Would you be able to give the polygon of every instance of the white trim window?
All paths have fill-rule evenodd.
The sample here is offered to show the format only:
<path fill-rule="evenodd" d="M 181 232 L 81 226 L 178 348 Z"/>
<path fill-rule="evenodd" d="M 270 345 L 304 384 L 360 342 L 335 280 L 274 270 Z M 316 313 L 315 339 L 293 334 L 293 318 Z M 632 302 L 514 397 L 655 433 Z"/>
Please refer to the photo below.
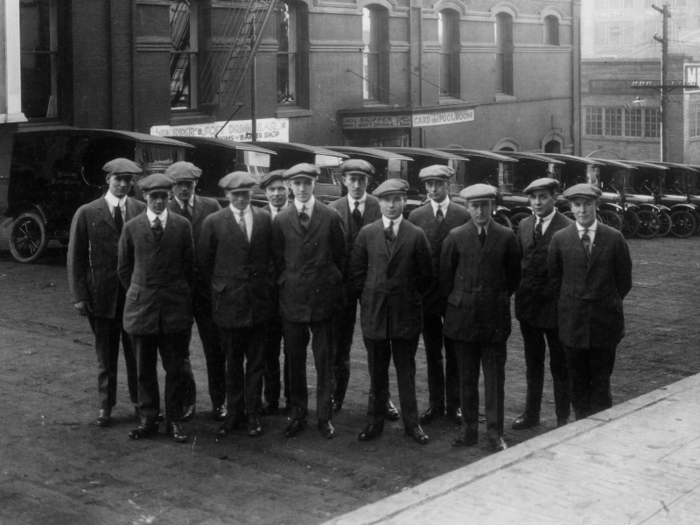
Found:
<path fill-rule="evenodd" d="M 631 138 L 656 139 L 660 137 L 660 113 L 658 108 L 633 108 L 611 107 L 585 107 L 585 135 L 590 136 L 624 137 Z"/>

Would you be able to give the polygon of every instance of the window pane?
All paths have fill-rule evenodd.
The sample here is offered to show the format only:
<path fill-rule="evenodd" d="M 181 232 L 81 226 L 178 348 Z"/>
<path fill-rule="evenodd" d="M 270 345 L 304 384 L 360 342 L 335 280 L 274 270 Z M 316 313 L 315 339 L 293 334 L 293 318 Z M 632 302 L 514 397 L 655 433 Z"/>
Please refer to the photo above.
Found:
<path fill-rule="evenodd" d="M 51 33 L 57 34 L 56 12 L 52 7 L 50 0 L 22 0 L 20 4 L 20 20 L 21 74 L 22 110 L 28 118 L 44 118 L 57 116 L 57 94 L 58 56 L 56 42 L 51 42 Z"/>
<path fill-rule="evenodd" d="M 643 109 L 628 109 L 625 113 L 625 135 L 631 137 L 643 137 Z"/>
<path fill-rule="evenodd" d="M 191 108 L 191 80 L 190 37 L 190 9 L 189 2 L 171 0 L 170 11 L 170 21 L 171 51 L 170 67 L 171 79 L 170 84 L 171 108 Z"/>
<path fill-rule="evenodd" d="M 660 138 L 660 113 L 658 109 L 648 109 L 643 110 L 645 111 L 645 132 L 644 136 L 648 138 Z"/>
<path fill-rule="evenodd" d="M 605 127 L 604 134 L 610 136 L 622 136 L 622 108 L 605 108 Z"/>
<path fill-rule="evenodd" d="M 381 19 L 377 12 L 366 8 L 363 11 L 363 18 L 362 33 L 364 46 L 363 51 L 363 100 L 379 100 L 379 64 L 380 34 L 380 27 Z"/>
<path fill-rule="evenodd" d="M 700 136 L 700 121 L 699 123 L 700 115 L 700 103 L 694 103 L 690 105 L 690 122 L 689 137 L 696 137 Z"/>
<path fill-rule="evenodd" d="M 586 110 L 586 122 L 585 131 L 586 135 L 602 135 L 603 133 L 602 118 L 603 112 L 602 108 L 592 108 L 588 107 Z"/>
<path fill-rule="evenodd" d="M 277 98 L 278 104 L 297 104 L 296 94 L 297 74 L 297 9 L 294 5 L 279 3 L 277 14 L 277 36 L 278 42 L 277 65 Z"/>

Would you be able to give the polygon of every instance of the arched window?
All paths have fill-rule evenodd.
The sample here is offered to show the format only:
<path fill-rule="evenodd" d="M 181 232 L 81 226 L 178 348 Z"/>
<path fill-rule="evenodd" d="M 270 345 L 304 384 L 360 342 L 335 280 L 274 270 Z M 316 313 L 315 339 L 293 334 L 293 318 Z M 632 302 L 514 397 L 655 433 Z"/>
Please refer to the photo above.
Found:
<path fill-rule="evenodd" d="M 279 105 L 284 106 L 308 107 L 308 11 L 306 5 L 302 3 L 280 2 L 277 7 L 277 38 L 278 42 L 277 61 L 277 100 Z"/>
<path fill-rule="evenodd" d="M 440 97 L 452 97 L 459 98 L 460 94 L 460 60 L 461 46 L 460 37 L 459 16 L 456 11 L 450 9 L 446 9 L 438 12 L 438 38 L 440 46 L 440 59 L 439 63 L 440 77 Z"/>
<path fill-rule="evenodd" d="M 544 44 L 558 46 L 560 45 L 559 30 L 559 20 L 556 16 L 552 15 L 547 15 L 544 20 Z"/>
<path fill-rule="evenodd" d="M 363 9 L 362 27 L 363 47 L 363 100 L 370 102 L 385 102 L 388 92 L 388 13 L 386 9 L 380 6 L 373 5 Z"/>
<path fill-rule="evenodd" d="M 496 17 L 495 33 L 496 47 L 496 93 L 509 95 L 513 95 L 513 19 L 511 15 L 507 13 L 498 13 Z"/>

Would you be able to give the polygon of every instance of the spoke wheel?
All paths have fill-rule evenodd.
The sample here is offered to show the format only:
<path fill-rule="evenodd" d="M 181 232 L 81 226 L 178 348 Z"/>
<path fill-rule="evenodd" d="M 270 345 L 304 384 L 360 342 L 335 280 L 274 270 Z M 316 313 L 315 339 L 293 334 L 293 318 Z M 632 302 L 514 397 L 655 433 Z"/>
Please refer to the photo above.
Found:
<path fill-rule="evenodd" d="M 696 221 L 696 228 L 694 234 L 695 235 L 699 235 L 700 233 L 700 214 L 696 211 L 692 211 L 689 213 L 691 213 Z"/>
<path fill-rule="evenodd" d="M 511 220 L 505 213 L 497 212 L 493 218 L 494 221 L 499 224 L 508 228 L 513 228 L 513 226 Z"/>
<path fill-rule="evenodd" d="M 623 224 L 623 220 L 621 216 L 617 213 L 611 210 L 602 210 L 597 213 L 599 220 L 605 224 L 619 231 L 622 229 Z"/>
<path fill-rule="evenodd" d="M 697 226 L 695 219 L 691 213 L 682 209 L 671 214 L 671 218 L 672 222 L 671 231 L 675 237 L 682 238 L 688 237 L 693 234 Z"/>
<path fill-rule="evenodd" d="M 623 218 L 623 222 L 621 231 L 624 237 L 627 238 L 633 237 L 637 232 L 640 226 L 640 220 L 636 213 L 632 210 L 628 210 L 624 212 Z"/>
<path fill-rule="evenodd" d="M 669 234 L 671 230 L 672 221 L 670 213 L 666 211 L 661 211 L 659 215 L 659 229 L 657 233 L 657 237 L 663 237 Z"/>
<path fill-rule="evenodd" d="M 32 263 L 39 259 L 44 252 L 48 244 L 48 239 L 44 222 L 39 215 L 33 212 L 27 212 L 20 215 L 13 223 L 10 234 L 10 241 L 9 246 L 13 257 L 18 261 L 24 263 Z"/>
<path fill-rule="evenodd" d="M 523 212 L 521 212 L 514 214 L 510 219 L 510 220 L 512 224 L 512 228 L 516 235 L 518 234 L 519 226 L 520 222 L 524 219 L 532 215 L 532 214 L 527 213 Z"/>
<path fill-rule="evenodd" d="M 647 239 L 655 237 L 657 235 L 660 225 L 659 218 L 657 214 L 649 210 L 640 210 L 637 215 L 640 221 L 640 226 L 637 232 L 638 237 Z"/>

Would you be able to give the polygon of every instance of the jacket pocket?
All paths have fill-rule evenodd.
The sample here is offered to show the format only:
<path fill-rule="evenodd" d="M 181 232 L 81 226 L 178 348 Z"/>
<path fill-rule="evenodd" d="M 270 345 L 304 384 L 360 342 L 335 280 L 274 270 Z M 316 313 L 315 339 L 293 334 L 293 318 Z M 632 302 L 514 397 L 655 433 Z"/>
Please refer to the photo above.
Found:
<path fill-rule="evenodd" d="M 460 307 L 462 298 L 462 293 L 459 291 L 453 291 L 449 296 L 447 300 L 448 304 L 452 305 L 458 308 Z"/>
<path fill-rule="evenodd" d="M 139 295 L 139 291 L 134 289 L 135 288 L 131 287 L 127 290 L 126 294 L 126 298 L 127 298 L 134 301 L 138 299 Z"/>

